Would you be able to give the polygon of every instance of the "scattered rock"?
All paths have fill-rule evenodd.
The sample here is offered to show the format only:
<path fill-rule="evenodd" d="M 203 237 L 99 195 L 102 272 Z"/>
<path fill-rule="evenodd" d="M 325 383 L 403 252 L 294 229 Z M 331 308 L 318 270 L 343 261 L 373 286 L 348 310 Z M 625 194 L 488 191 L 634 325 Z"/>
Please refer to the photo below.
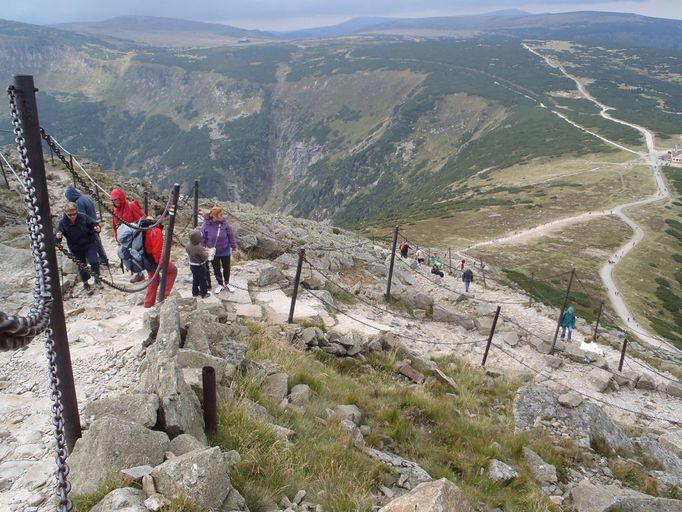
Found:
<path fill-rule="evenodd" d="M 413 512 L 418 510 L 420 512 L 473 512 L 473 508 L 469 504 L 466 498 L 462 492 L 455 484 L 444 478 L 438 480 L 419 484 L 411 492 L 392 501 L 380 509 L 379 512 Z"/>
<path fill-rule="evenodd" d="M 569 391 L 558 396 L 558 400 L 559 404 L 565 407 L 572 408 L 577 407 L 583 403 L 583 397 L 578 393 L 573 391 Z"/>
<path fill-rule="evenodd" d="M 488 477 L 497 482 L 507 485 L 516 478 L 518 477 L 518 472 L 510 466 L 496 459 L 492 459 L 488 469 Z"/>
<path fill-rule="evenodd" d="M 118 488 L 109 493 L 98 503 L 90 509 L 90 512 L 148 512 L 149 509 L 145 506 L 146 495 L 142 490 L 133 488 Z"/>
<path fill-rule="evenodd" d="M 558 482 L 555 466 L 545 462 L 542 458 L 529 448 L 523 447 L 523 453 L 524 457 L 537 481 L 543 484 L 554 484 Z"/>
<path fill-rule="evenodd" d="M 355 405 L 338 405 L 335 409 L 335 414 L 338 415 L 341 420 L 345 420 L 346 419 L 352 421 L 354 424 L 359 426 L 362 420 L 362 413 L 359 408 Z"/>
<path fill-rule="evenodd" d="M 311 393 L 310 387 L 305 384 L 296 384 L 291 390 L 288 397 L 290 403 L 296 406 L 303 406 L 307 405 L 310 399 Z"/>
<path fill-rule="evenodd" d="M 171 440 L 168 450 L 177 456 L 183 455 L 189 452 L 206 448 L 206 445 L 189 434 L 181 434 Z"/>
<path fill-rule="evenodd" d="M 157 421 L 157 411 L 159 407 L 159 400 L 157 395 L 153 394 L 146 394 L 130 393 L 111 398 L 104 398 L 92 401 L 86 404 L 83 410 L 82 417 L 86 427 L 96 420 L 106 416 L 110 416 L 129 421 L 135 422 L 149 428 L 153 427 Z"/>

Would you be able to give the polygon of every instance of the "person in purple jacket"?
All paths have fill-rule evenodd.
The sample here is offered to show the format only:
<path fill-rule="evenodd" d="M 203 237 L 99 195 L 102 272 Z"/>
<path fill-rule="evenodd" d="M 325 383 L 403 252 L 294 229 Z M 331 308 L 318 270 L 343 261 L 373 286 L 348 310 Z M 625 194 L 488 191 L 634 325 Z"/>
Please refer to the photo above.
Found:
<path fill-rule="evenodd" d="M 213 206 L 210 211 L 208 217 L 202 225 L 201 229 L 202 237 L 202 245 L 208 249 L 215 248 L 215 255 L 212 261 L 213 270 L 217 283 L 214 293 L 219 294 L 226 286 L 229 292 L 234 292 L 235 288 L 229 284 L 230 274 L 230 262 L 232 253 L 236 253 L 238 249 L 236 238 L 230 225 L 224 215 L 222 206 Z"/>

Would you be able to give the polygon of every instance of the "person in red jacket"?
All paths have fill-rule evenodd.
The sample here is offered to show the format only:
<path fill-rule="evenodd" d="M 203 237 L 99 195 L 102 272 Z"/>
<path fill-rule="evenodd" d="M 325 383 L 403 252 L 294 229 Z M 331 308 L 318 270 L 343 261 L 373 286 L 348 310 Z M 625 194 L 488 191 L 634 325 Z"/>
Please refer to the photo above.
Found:
<path fill-rule="evenodd" d="M 144 249 L 146 253 L 152 256 L 156 265 L 162 265 L 163 259 L 163 246 L 164 238 L 163 231 L 160 224 L 145 233 Z M 161 276 L 161 271 L 154 277 L 154 271 L 148 271 L 148 277 L 151 281 L 147 289 L 144 301 L 144 308 L 150 308 L 154 306 L 156 302 L 157 292 Z M 177 275 L 177 268 L 172 261 L 168 261 L 168 270 L 164 299 L 170 294 Z"/>
<path fill-rule="evenodd" d="M 110 195 L 113 205 L 113 210 L 116 215 L 128 223 L 133 223 L 146 216 L 137 201 L 128 201 L 124 191 L 118 188 L 112 190 Z M 117 234 L 117 230 L 121 222 L 115 215 L 112 220 L 114 235 L 118 243 Z"/>

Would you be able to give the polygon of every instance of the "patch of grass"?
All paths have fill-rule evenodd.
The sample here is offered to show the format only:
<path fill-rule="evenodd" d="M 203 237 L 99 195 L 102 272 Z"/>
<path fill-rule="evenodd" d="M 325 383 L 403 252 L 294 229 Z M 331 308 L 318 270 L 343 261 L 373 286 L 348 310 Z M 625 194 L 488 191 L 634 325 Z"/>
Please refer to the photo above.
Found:
<path fill-rule="evenodd" d="M 609 466 L 614 476 L 619 480 L 627 487 L 634 489 L 645 494 L 657 496 L 658 492 L 656 480 L 650 476 L 645 468 L 636 461 L 619 459 L 610 461 Z"/>
<path fill-rule="evenodd" d="M 130 487 L 141 488 L 140 484 L 126 482 L 121 479 L 110 479 L 101 484 L 95 492 L 87 494 L 75 495 L 71 495 L 70 497 L 73 503 L 73 512 L 87 512 L 104 498 L 107 494 L 116 489 Z"/>
<path fill-rule="evenodd" d="M 364 440 L 371 446 L 400 455 L 419 464 L 435 478 L 446 477 L 458 484 L 473 503 L 484 502 L 492 506 L 504 504 L 511 511 L 556 510 L 534 483 L 527 469 L 520 463 L 522 447 L 530 443 L 533 435 L 515 434 L 512 411 L 514 394 L 521 382 L 492 378 L 453 357 L 438 360 L 439 367 L 457 383 L 457 390 L 435 381 L 416 388 L 401 385 L 394 369 L 395 354 L 370 354 L 366 363 L 348 358 L 339 360 L 322 352 L 304 353 L 271 337 L 265 326 L 252 323 L 247 356 L 254 360 L 269 359 L 291 376 L 290 383 L 307 383 L 315 392 L 303 415 L 291 410 L 284 411 L 264 398 L 259 401 L 279 423 L 296 431 L 296 442 L 288 444 L 278 438 L 265 426 L 250 419 L 236 401 L 221 411 L 218 443 L 225 449 L 236 449 L 245 458 L 234 471 L 234 485 L 245 497 L 251 510 L 260 511 L 303 488 L 313 496 L 322 491 L 320 502 L 326 510 L 369 510 L 377 486 L 394 480 L 387 468 L 376 463 L 355 448 L 334 417 L 322 424 L 316 417 L 324 417 L 324 410 L 340 404 L 356 404 L 363 413 L 363 421 L 371 430 Z M 507 488 L 483 476 L 492 456 L 520 467 L 521 476 Z M 542 454 L 552 460 L 562 460 L 565 468 L 572 464 L 573 451 L 547 443 Z M 233 387 L 237 393 L 252 396 L 250 375 L 236 377 Z"/>
<path fill-rule="evenodd" d="M 356 296 L 346 291 L 330 281 L 326 281 L 325 285 L 325 289 L 331 294 L 335 302 L 348 305 L 352 305 L 356 304 L 358 300 Z"/>

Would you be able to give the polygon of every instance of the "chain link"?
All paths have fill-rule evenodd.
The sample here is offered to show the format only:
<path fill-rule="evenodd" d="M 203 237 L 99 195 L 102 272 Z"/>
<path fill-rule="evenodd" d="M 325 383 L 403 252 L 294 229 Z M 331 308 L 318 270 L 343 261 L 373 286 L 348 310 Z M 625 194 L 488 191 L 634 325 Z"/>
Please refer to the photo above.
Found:
<path fill-rule="evenodd" d="M 56 355 L 54 349 L 54 342 L 52 329 L 48 328 L 45 345 L 48 364 L 51 405 L 52 421 L 54 428 L 54 436 L 56 443 L 56 456 L 55 461 L 57 466 L 56 481 L 56 493 L 59 498 L 59 503 L 57 508 L 57 512 L 70 512 L 72 509 L 72 503 L 68 496 L 71 489 L 71 485 L 67 478 L 70 472 L 70 469 L 66 461 L 68 454 L 65 437 L 62 398 L 61 392 L 58 387 L 59 381 L 57 374 L 57 370 Z"/>
<path fill-rule="evenodd" d="M 34 265 L 35 276 L 34 281 L 33 302 L 27 316 L 10 315 L 0 312 L 0 350 L 10 350 L 20 348 L 29 343 L 34 336 L 44 331 L 48 324 L 51 312 L 52 294 L 51 277 L 49 273 L 47 254 L 45 250 L 42 219 L 39 213 L 38 203 L 21 123 L 18 112 L 17 105 L 16 91 L 14 87 L 8 87 L 8 92 L 11 117 L 22 167 L 20 173 L 26 192 L 24 197 L 28 213 L 26 222 Z"/>

